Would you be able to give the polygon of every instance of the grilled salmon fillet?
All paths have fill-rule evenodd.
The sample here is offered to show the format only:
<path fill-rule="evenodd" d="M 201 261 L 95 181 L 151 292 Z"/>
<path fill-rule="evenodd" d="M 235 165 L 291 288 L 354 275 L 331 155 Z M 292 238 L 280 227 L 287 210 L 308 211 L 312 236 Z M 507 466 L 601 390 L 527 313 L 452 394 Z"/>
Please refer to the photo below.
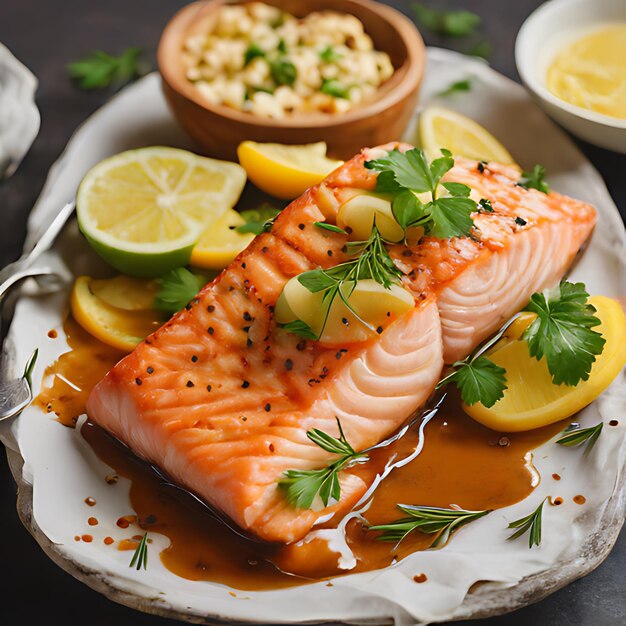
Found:
<path fill-rule="evenodd" d="M 300 510 L 288 504 L 278 483 L 285 470 L 320 468 L 334 458 L 307 438 L 306 432 L 314 427 L 338 437 L 337 416 L 348 440 L 357 451 L 375 444 L 393 432 L 430 397 L 445 364 L 461 359 L 527 302 L 531 294 L 557 283 L 593 229 L 597 214 L 591 206 L 554 193 L 546 194 L 516 186 L 520 173 L 515 167 L 492 164 L 485 166 L 459 157 L 444 179 L 470 185 L 473 196 L 490 200 L 494 212 L 474 214 L 475 235 L 446 240 L 424 237 L 416 246 L 392 245 L 390 255 L 403 274 L 402 283 L 415 297 L 415 307 L 388 325 L 381 334 L 366 343 L 332 347 L 300 338 L 277 326 L 272 311 L 287 280 L 305 271 L 346 261 L 344 235 L 316 228 L 315 221 L 335 222 L 339 206 L 355 195 L 374 188 L 377 175 L 363 165 L 394 148 L 409 149 L 404 143 L 366 149 L 301 196 L 282 212 L 269 232 L 261 235 L 186 307 L 115 366 L 94 389 L 86 406 L 89 416 L 143 458 L 255 536 L 268 541 L 289 543 L 301 539 L 314 525 L 347 512 L 369 486 L 356 473 L 342 472 L 340 501 L 320 510 Z"/>

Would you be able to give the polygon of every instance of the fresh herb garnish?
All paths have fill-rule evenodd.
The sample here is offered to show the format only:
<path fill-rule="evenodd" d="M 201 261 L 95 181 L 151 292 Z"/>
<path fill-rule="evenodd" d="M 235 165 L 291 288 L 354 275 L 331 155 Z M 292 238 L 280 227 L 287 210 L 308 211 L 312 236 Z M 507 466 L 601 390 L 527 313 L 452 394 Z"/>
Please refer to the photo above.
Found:
<path fill-rule="evenodd" d="M 517 529 L 507 540 L 514 540 L 529 532 L 529 540 L 528 545 L 531 549 L 534 545 L 539 546 L 541 542 L 542 530 L 542 514 L 544 504 L 547 498 L 544 498 L 536 510 L 527 516 L 512 522 L 508 525 L 508 529 Z"/>
<path fill-rule="evenodd" d="M 148 532 L 144 533 L 144 534 L 137 547 L 130 562 L 129 567 L 135 567 L 138 572 L 143 566 L 143 570 L 147 569 L 148 555 L 148 544 L 147 546 Z"/>
<path fill-rule="evenodd" d="M 349 99 L 349 88 L 339 81 L 335 79 L 323 79 L 322 85 L 320 91 L 325 94 L 338 98 L 345 99 Z"/>
<path fill-rule="evenodd" d="M 144 69 L 139 59 L 141 52 L 139 48 L 127 48 L 118 58 L 101 51 L 95 51 L 75 62 L 69 64 L 67 68 L 69 75 L 76 80 L 81 88 L 87 90 L 106 87 L 113 84 L 120 86 L 142 74 Z"/>
<path fill-rule="evenodd" d="M 488 60 L 492 54 L 493 48 L 492 44 L 486 40 L 480 40 L 472 46 L 469 50 L 468 55 L 473 56 Z"/>
<path fill-rule="evenodd" d="M 461 92 L 469 92 L 472 88 L 472 84 L 471 79 L 464 79 L 452 83 L 447 87 L 435 94 L 440 97 L 445 97 Z"/>
<path fill-rule="evenodd" d="M 441 177 L 453 167 L 454 161 L 450 151 L 442 149 L 442 157 L 435 159 L 429 164 L 424 152 L 415 148 L 403 153 L 398 150 L 393 150 L 385 157 L 366 162 L 365 167 L 379 172 L 376 187 L 376 192 L 393 195 L 392 209 L 395 218 L 404 229 L 416 226 L 424 227 L 426 233 L 438 238 L 448 238 L 469 235 L 474 225 L 470 214 L 477 210 L 477 204 L 469 197 L 471 190 L 469 186 L 459 183 L 442 183 L 450 195 L 438 197 L 438 188 Z M 431 200 L 422 204 L 416 193 L 431 193 Z"/>
<path fill-rule="evenodd" d="M 259 46 L 256 43 L 252 42 L 246 50 L 244 54 L 244 67 L 246 67 L 253 59 L 258 58 L 264 58 L 266 55 L 265 51 Z"/>
<path fill-rule="evenodd" d="M 276 84 L 283 85 L 292 86 L 297 78 L 297 70 L 294 64 L 284 57 L 280 57 L 270 62 L 270 72 L 272 77 Z"/>
<path fill-rule="evenodd" d="M 353 315 L 370 330 L 376 331 L 371 325 L 360 317 L 349 303 L 349 298 L 352 292 L 356 287 L 359 280 L 372 279 L 389 290 L 393 284 L 399 284 L 400 271 L 394 264 L 385 247 L 385 242 L 374 224 L 368 241 L 347 242 L 348 254 L 354 254 L 356 258 L 328 269 L 321 269 L 311 270 L 298 275 L 297 280 L 312 293 L 323 292 L 322 303 L 324 307 L 324 317 L 319 334 L 315 339 L 322 335 L 334 301 L 338 297 Z"/>
<path fill-rule="evenodd" d="M 574 447 L 585 443 L 585 454 L 588 454 L 595 444 L 601 433 L 603 428 L 603 422 L 601 422 L 593 427 L 585 428 L 575 428 L 569 427 L 565 430 L 560 438 L 556 440 L 557 444 L 569 447 Z"/>
<path fill-rule="evenodd" d="M 266 225 L 269 221 L 275 219 L 281 210 L 266 202 L 254 209 L 247 209 L 239 212 L 246 222 L 236 227 L 237 232 L 242 233 L 251 233 L 258 235 L 265 231 Z"/>
<path fill-rule="evenodd" d="M 348 235 L 347 231 L 335 225 L 325 222 L 315 222 L 313 225 L 321 229 L 341 234 Z"/>
<path fill-rule="evenodd" d="M 454 383 L 459 390 L 464 403 L 469 406 L 479 402 L 488 408 L 494 405 L 498 400 L 502 398 L 507 387 L 506 382 L 506 370 L 492 362 L 488 357 L 480 356 L 473 358 L 470 355 L 467 359 L 453 363 L 454 371 L 445 377 L 438 383 L 437 389 L 449 383 Z"/>
<path fill-rule="evenodd" d="M 319 496 L 325 507 L 332 501 L 339 501 L 341 494 L 341 488 L 339 480 L 339 472 L 354 465 L 368 460 L 368 454 L 356 452 L 346 439 L 339 419 L 336 418 L 340 435 L 338 439 L 318 429 L 307 430 L 307 438 L 327 452 L 338 455 L 337 459 L 325 467 L 317 470 L 287 470 L 279 482 L 279 486 L 285 489 L 288 502 L 293 506 L 302 509 L 310 509 L 316 497 Z"/>
<path fill-rule="evenodd" d="M 286 41 L 282 38 L 280 38 L 277 48 L 278 51 L 282 54 L 286 54 L 287 52 L 287 46 Z"/>
<path fill-rule="evenodd" d="M 296 320 L 282 325 L 282 328 L 296 335 L 306 339 L 311 339 L 315 340 L 318 339 L 318 336 L 312 328 L 302 320 Z"/>
<path fill-rule="evenodd" d="M 550 191 L 549 185 L 545 181 L 546 170 L 542 165 L 536 164 L 531 171 L 523 171 L 521 178 L 518 180 L 517 185 L 527 189 L 535 189 L 547 195 Z"/>
<path fill-rule="evenodd" d="M 26 382 L 32 394 L 32 375 L 38 356 L 38 348 L 37 348 L 26 363 L 22 377 Z"/>
<path fill-rule="evenodd" d="M 424 27 L 433 32 L 446 36 L 451 36 L 455 37 L 473 35 L 481 22 L 481 18 L 474 13 L 464 10 L 444 10 L 431 8 L 421 3 L 413 3 L 412 8 L 418 22 Z"/>
<path fill-rule="evenodd" d="M 490 213 L 494 212 L 492 205 L 490 200 L 483 198 L 478 203 L 480 207 L 479 211 L 481 212 L 485 212 Z"/>
<path fill-rule="evenodd" d="M 337 52 L 332 46 L 328 45 L 320 52 L 320 56 L 321 60 L 327 63 L 331 63 L 336 62 L 341 59 L 343 55 Z"/>
<path fill-rule="evenodd" d="M 452 533 L 460 527 L 484 516 L 491 512 L 490 510 L 474 511 L 455 508 L 450 509 L 426 506 L 416 506 L 400 504 L 396 506 L 403 512 L 407 513 L 407 517 L 385 524 L 370 526 L 369 530 L 382 532 L 378 539 L 382 541 L 387 541 L 399 544 L 407 535 L 416 530 L 426 534 L 432 534 L 439 533 L 430 547 L 435 547 L 445 544 L 449 539 Z"/>
<path fill-rule="evenodd" d="M 514 222 L 515 220 L 516 225 L 523 226 L 527 225 L 527 221 L 522 218 L 518 216 L 516 216 Z"/>
<path fill-rule="evenodd" d="M 553 383 L 574 386 L 581 380 L 587 380 L 596 355 L 602 354 L 605 342 L 601 334 L 591 329 L 601 323 L 594 314 L 596 310 L 588 301 L 589 296 L 583 283 L 572 283 L 564 281 L 557 286 L 542 293 L 535 293 L 524 310 L 536 313 L 537 317 L 524 332 L 522 338 L 527 341 L 530 355 L 538 360 L 545 356 L 548 369 L 552 376 Z"/>
<path fill-rule="evenodd" d="M 204 276 L 198 275 L 185 268 L 178 268 L 168 272 L 159 279 L 160 287 L 154 302 L 155 308 L 170 314 L 176 313 L 184 308 L 197 294 L 204 285 L 206 281 Z"/>

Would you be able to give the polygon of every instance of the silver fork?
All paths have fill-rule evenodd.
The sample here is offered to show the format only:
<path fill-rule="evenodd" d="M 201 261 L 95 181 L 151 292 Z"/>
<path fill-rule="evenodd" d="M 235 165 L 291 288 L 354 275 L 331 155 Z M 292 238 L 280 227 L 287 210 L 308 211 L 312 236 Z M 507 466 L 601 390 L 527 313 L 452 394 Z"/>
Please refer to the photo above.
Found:
<path fill-rule="evenodd" d="M 51 265 L 45 262 L 36 263 L 42 253 L 49 249 L 74 211 L 75 206 L 72 202 L 65 205 L 43 232 L 31 250 L 23 255 L 16 261 L 8 265 L 0 271 L 0 311 L 8 294 L 25 279 L 33 277 L 48 277 L 57 275 L 57 270 Z M 32 401 L 33 397 L 31 386 L 30 376 L 36 360 L 37 352 L 35 352 L 27 364 L 23 375 L 19 378 L 0 379 L 0 421 L 16 416 Z M 15 371 L 13 359 L 4 354 L 3 371 Z"/>

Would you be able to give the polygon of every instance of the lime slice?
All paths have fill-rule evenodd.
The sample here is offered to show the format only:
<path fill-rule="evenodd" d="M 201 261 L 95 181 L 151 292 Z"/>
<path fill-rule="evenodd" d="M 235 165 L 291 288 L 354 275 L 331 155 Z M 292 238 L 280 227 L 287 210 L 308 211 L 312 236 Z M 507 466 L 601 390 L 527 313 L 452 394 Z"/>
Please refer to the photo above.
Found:
<path fill-rule="evenodd" d="M 235 205 L 244 187 L 246 178 L 245 171 L 237 164 L 201 157 L 187 151 L 164 147 L 150 147 L 120 153 L 101 162 L 88 172 L 81 183 L 77 195 L 77 211 L 79 227 L 95 251 L 111 265 L 123 273 L 143 277 L 154 277 L 188 263 L 193 247 L 207 227 Z"/>
<path fill-rule="evenodd" d="M 441 156 L 440 149 L 444 148 L 450 150 L 455 155 L 488 162 L 493 161 L 505 164 L 515 164 L 513 157 L 499 141 L 483 127 L 472 119 L 453 111 L 444 108 L 432 106 L 425 109 L 421 114 L 419 120 L 419 142 L 427 157 L 431 160 Z"/>

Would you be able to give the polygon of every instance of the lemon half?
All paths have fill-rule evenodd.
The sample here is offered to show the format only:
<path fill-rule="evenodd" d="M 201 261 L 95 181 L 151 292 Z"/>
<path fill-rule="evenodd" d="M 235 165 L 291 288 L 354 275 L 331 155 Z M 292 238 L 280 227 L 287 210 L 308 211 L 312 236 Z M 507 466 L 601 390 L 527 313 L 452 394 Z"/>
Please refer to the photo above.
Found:
<path fill-rule="evenodd" d="M 514 432 L 535 429 L 565 419 L 588 405 L 606 389 L 620 372 L 626 362 L 626 318 L 619 302 L 603 296 L 594 296 L 588 300 L 597 310 L 596 315 L 602 323 L 593 329 L 603 335 L 606 341 L 602 354 L 597 356 L 587 381 L 581 381 L 577 386 L 554 385 L 544 359 L 538 361 L 529 355 L 527 343 L 522 340 L 514 340 L 501 344 L 488 356 L 494 363 L 505 368 L 508 388 L 504 393 L 504 397 L 489 408 L 479 403 L 469 406 L 463 404 L 463 410 L 475 420 L 494 430 L 502 432 Z"/>
<path fill-rule="evenodd" d="M 150 147 L 120 153 L 101 162 L 88 172 L 81 183 L 77 195 L 77 212 L 79 227 L 97 253 L 115 268 L 126 274 L 143 277 L 156 277 L 174 268 L 186 265 L 189 261 L 192 248 L 209 225 L 234 206 L 243 190 L 246 178 L 244 170 L 237 164 L 205 158 L 183 150 L 164 147 Z"/>

